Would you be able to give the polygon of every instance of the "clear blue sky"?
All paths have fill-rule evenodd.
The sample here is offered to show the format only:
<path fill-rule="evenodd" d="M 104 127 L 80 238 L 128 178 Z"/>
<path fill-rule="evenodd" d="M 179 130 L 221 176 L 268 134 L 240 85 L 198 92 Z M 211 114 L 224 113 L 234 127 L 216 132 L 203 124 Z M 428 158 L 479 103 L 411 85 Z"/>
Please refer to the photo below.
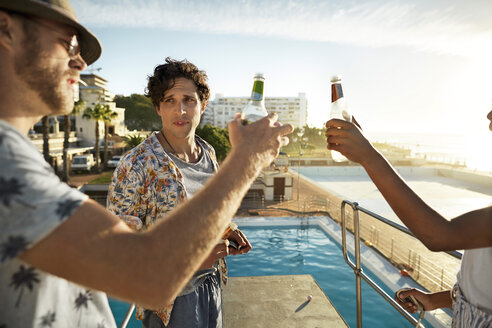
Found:
<path fill-rule="evenodd" d="M 492 106 L 492 19 L 492 1 L 487 0 L 347 1 L 315 1 L 311 0 L 283 1 L 268 0 L 258 1 L 236 0 L 223 1 L 121 0 L 71 0 L 81 22 L 99 37 L 103 45 L 103 56 L 92 66 L 103 68 L 97 73 L 108 80 L 110 90 L 117 94 L 143 93 L 147 76 L 167 55 L 177 59 L 186 58 L 208 73 L 212 94 L 221 93 L 227 96 L 249 96 L 254 72 L 266 73 L 265 96 L 297 96 L 298 92 L 305 92 L 308 99 L 308 124 L 320 127 L 328 117 L 330 97 L 330 76 L 341 73 L 348 104 L 368 132 L 426 132 L 467 134 L 487 130 L 485 116 Z"/>

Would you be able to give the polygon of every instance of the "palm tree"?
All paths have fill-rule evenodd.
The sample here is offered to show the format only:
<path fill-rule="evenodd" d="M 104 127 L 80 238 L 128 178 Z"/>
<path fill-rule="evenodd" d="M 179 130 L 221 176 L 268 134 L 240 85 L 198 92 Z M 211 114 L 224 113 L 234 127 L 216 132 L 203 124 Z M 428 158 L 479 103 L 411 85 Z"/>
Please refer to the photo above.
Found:
<path fill-rule="evenodd" d="M 103 121 L 105 125 L 105 133 L 104 137 L 105 151 L 107 153 L 107 128 L 106 124 L 118 115 L 118 114 L 110 109 L 109 105 L 97 104 L 93 107 L 95 108 L 87 107 L 83 114 L 83 118 L 88 119 L 92 119 L 96 121 L 95 135 L 96 137 L 96 150 L 95 148 L 96 156 L 96 167 L 98 171 L 100 167 L 99 162 L 100 151 L 99 138 L 99 121 Z M 105 152 L 105 157 L 108 155 Z"/>
<path fill-rule="evenodd" d="M 18 307 L 22 298 L 23 293 L 26 286 L 31 292 L 34 286 L 34 283 L 39 283 L 40 281 L 38 277 L 38 274 L 33 267 L 25 267 L 24 265 L 20 265 L 20 267 L 18 271 L 12 275 L 11 280 L 10 286 L 14 286 L 16 290 L 20 288 L 20 292 L 15 305 Z"/>
<path fill-rule="evenodd" d="M 124 137 L 124 139 L 126 146 L 130 148 L 130 149 L 135 147 L 139 145 L 146 137 L 145 136 L 137 135 L 132 135 Z"/>
<path fill-rule="evenodd" d="M 19 235 L 17 236 L 9 236 L 7 241 L 3 242 L 0 246 L 0 251 L 1 257 L 0 262 L 10 259 L 14 258 L 23 251 L 26 250 L 29 243 L 24 236 Z"/>
<path fill-rule="evenodd" d="M 52 164 L 50 160 L 49 145 L 49 133 L 50 127 L 49 120 L 49 116 L 43 116 L 42 119 L 42 125 L 43 145 L 43 155 L 46 162 L 50 163 L 50 165 Z"/>
<path fill-rule="evenodd" d="M 90 290 L 86 290 L 85 293 L 83 293 L 79 292 L 79 294 L 75 301 L 75 309 L 76 311 L 80 311 L 79 313 L 78 326 L 80 326 L 80 322 L 82 314 L 82 309 L 84 306 L 87 311 L 89 301 L 92 301 L 92 294 Z"/>
<path fill-rule="evenodd" d="M 74 114 L 78 114 L 86 105 L 85 101 L 79 100 L 74 103 L 74 109 L 70 114 L 64 115 L 64 133 L 63 156 L 63 181 L 68 182 L 69 176 L 69 166 L 68 155 L 69 141 L 71 126 L 71 116 Z"/>
<path fill-rule="evenodd" d="M 51 311 L 52 310 L 48 310 L 48 311 L 45 315 L 41 317 L 41 326 L 44 327 L 52 327 L 52 325 L 56 320 L 56 313 Z"/>
<path fill-rule="evenodd" d="M 10 179 L 0 177 L 0 202 L 2 202 L 5 207 L 10 207 L 12 202 L 14 201 L 32 209 L 35 207 L 20 199 L 14 199 L 15 196 L 21 196 L 24 194 L 24 190 L 23 190 L 26 186 L 23 184 L 15 177 Z"/>
<path fill-rule="evenodd" d="M 110 123 L 111 119 L 117 116 L 118 114 L 115 112 L 111 112 L 109 116 L 111 116 L 109 118 L 104 120 L 104 141 L 103 160 L 103 165 L 105 169 L 107 165 L 108 155 L 108 123 Z"/>

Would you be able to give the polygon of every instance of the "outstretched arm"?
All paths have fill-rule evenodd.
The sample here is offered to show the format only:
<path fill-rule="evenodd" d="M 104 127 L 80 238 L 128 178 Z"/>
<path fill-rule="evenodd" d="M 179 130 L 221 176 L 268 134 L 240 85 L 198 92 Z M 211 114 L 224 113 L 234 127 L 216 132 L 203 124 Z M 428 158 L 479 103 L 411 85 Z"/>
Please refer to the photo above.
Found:
<path fill-rule="evenodd" d="M 328 145 L 328 149 L 339 151 L 350 160 L 361 164 L 400 220 L 431 250 L 435 251 L 465 249 L 492 246 L 492 207 L 476 210 L 459 216 L 449 221 L 425 203 L 405 182 L 384 157 L 371 144 L 364 136 L 361 130 L 351 123 L 334 119 L 326 123 L 326 133 Z"/>
<path fill-rule="evenodd" d="M 240 204 L 241 200 L 260 171 L 276 157 L 280 147 L 288 144 L 287 134 L 293 130 L 291 125 L 274 127 L 277 115 L 271 115 L 251 125 L 243 126 L 239 115 L 229 126 L 232 150 L 219 171 L 196 195 L 147 231 L 142 233 L 136 233 L 117 217 L 93 201 L 87 201 L 75 211 L 73 215 L 42 240 L 19 256 L 23 261 L 45 271 L 90 288 L 101 290 L 121 299 L 142 304 L 151 308 L 157 308 L 171 302 L 209 254 L 218 241 Z"/>

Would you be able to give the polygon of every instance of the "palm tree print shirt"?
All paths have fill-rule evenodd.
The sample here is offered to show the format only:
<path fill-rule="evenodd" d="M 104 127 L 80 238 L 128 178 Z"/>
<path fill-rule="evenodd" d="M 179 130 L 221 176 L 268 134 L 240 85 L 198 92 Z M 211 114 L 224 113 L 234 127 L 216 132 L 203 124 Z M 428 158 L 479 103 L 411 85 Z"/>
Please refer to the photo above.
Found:
<path fill-rule="evenodd" d="M 0 328 L 21 327 L 116 327 L 105 293 L 92 291 L 65 280 L 44 272 L 20 260 L 16 257 L 48 235 L 63 222 L 86 200 L 87 196 L 61 182 L 33 144 L 14 127 L 0 120 L 0 291 Z"/>

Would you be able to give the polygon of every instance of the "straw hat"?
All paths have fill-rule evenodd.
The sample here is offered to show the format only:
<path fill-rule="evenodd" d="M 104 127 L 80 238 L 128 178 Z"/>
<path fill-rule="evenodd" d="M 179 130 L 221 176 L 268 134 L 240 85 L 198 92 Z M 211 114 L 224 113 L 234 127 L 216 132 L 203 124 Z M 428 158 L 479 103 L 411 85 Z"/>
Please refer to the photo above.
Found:
<path fill-rule="evenodd" d="M 6 10 L 44 18 L 69 25 L 77 30 L 81 47 L 81 55 L 88 66 L 98 59 L 101 54 L 101 46 L 99 40 L 83 26 L 79 24 L 75 13 L 68 0 L 0 0 L 0 10 L 4 9 Z"/>

